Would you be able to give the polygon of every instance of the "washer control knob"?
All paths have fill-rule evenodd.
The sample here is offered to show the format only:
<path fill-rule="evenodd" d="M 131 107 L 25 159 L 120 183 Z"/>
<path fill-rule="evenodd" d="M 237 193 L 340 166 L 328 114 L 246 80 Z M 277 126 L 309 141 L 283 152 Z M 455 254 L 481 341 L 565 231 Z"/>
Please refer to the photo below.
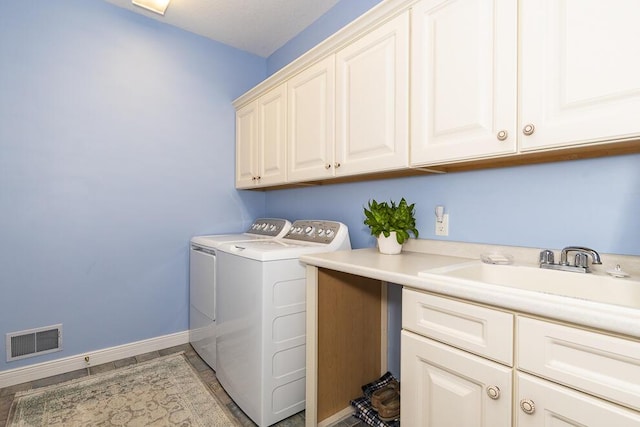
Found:
<path fill-rule="evenodd" d="M 304 231 L 306 235 L 312 235 L 312 234 L 314 230 L 315 229 L 311 226 L 307 226 Z"/>

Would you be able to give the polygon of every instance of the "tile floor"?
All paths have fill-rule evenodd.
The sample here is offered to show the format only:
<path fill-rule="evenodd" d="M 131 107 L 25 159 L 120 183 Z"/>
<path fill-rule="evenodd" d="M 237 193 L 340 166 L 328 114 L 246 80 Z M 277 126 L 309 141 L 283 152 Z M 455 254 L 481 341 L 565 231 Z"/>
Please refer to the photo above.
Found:
<path fill-rule="evenodd" d="M 250 427 L 255 425 L 230 398 L 217 380 L 214 372 L 198 355 L 189 344 L 169 348 L 91 367 L 89 373 L 94 374 L 108 371 L 173 353 L 184 351 L 187 358 L 202 380 L 231 412 L 242 426 Z M 83 377 L 88 375 L 87 368 L 71 372 L 0 389 L 0 426 L 4 426 L 7 420 L 10 407 L 16 392 L 27 390 L 59 383 L 70 380 Z M 305 425 L 304 411 L 275 424 L 275 427 L 301 427 Z M 366 425 L 351 417 L 333 425 L 332 427 L 361 427 Z"/>

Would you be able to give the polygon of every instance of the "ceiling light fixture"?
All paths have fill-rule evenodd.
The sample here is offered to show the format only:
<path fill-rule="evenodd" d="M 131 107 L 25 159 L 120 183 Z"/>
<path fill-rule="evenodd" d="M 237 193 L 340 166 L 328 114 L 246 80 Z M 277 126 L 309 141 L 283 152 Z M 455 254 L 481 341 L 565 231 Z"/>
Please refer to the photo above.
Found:
<path fill-rule="evenodd" d="M 159 14 L 164 15 L 167 8 L 171 0 L 132 0 L 132 3 L 135 5 L 151 11 Z"/>

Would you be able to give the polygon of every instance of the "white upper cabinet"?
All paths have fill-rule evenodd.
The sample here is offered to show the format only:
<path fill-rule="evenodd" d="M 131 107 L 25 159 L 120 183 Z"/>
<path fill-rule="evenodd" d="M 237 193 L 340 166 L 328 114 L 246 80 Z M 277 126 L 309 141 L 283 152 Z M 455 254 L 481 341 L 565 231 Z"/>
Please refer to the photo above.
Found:
<path fill-rule="evenodd" d="M 327 178 L 404 168 L 408 166 L 409 50 L 409 13 L 405 12 L 295 76 L 288 81 L 289 115 L 288 135 L 289 139 L 289 164 L 288 177 L 290 182 Z"/>
<path fill-rule="evenodd" d="M 336 54 L 336 143 L 334 165 L 336 175 L 349 175 L 403 168 L 408 166 L 409 52 L 409 12 L 407 11 L 344 48 Z"/>
<path fill-rule="evenodd" d="M 415 165 L 432 164 L 512 153 L 516 152 L 517 32 L 517 3 L 511 0 L 424 0 L 414 5 L 412 10 L 411 151 L 411 163 Z"/>
<path fill-rule="evenodd" d="M 334 123 L 335 113 L 335 59 L 332 55 L 327 58 L 315 64 L 293 77 L 287 82 L 288 92 L 288 178 L 290 182 L 333 177 L 333 172 L 335 129 Z"/>
<path fill-rule="evenodd" d="M 286 183 L 286 101 L 286 85 L 280 85 L 246 106 L 238 110 L 236 114 L 236 188 L 249 188 L 281 184 Z"/>
<path fill-rule="evenodd" d="M 640 136 L 640 26 L 640 2 L 636 0 L 538 0 L 520 2 L 520 112 L 521 150 L 583 144 L 598 141 L 632 138 Z M 533 133 L 527 136 L 521 133 L 529 124 Z"/>
<path fill-rule="evenodd" d="M 266 187 L 424 167 L 433 169 L 440 164 L 445 171 L 550 160 L 640 152 L 640 10 L 640 0 L 386 0 L 233 102 L 237 109 L 237 188 Z"/>

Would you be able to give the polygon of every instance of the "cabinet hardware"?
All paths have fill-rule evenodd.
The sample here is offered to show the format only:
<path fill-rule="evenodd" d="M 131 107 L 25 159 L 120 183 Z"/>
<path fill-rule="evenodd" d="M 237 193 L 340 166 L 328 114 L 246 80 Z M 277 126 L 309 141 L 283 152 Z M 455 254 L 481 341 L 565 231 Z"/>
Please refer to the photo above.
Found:
<path fill-rule="evenodd" d="M 325 164 L 325 169 L 327 169 L 327 170 L 331 168 L 331 165 L 329 164 Z"/>
<path fill-rule="evenodd" d="M 522 399 L 520 402 L 520 406 L 521 410 L 527 414 L 533 414 L 535 411 L 535 406 L 534 402 L 530 399 Z"/>
<path fill-rule="evenodd" d="M 336 169 L 340 167 L 342 165 L 338 162 L 337 161 L 334 165 L 334 166 Z"/>
<path fill-rule="evenodd" d="M 532 124 L 528 124 L 524 126 L 523 130 L 523 134 L 528 136 L 533 134 L 535 130 L 535 126 Z"/>
<path fill-rule="evenodd" d="M 497 138 L 499 141 L 503 141 L 507 139 L 508 135 L 508 133 L 506 130 L 502 130 L 497 133 Z"/>
<path fill-rule="evenodd" d="M 500 397 L 500 391 L 499 387 L 495 386 L 488 386 L 486 390 L 487 394 L 490 398 L 494 400 L 498 400 Z"/>

